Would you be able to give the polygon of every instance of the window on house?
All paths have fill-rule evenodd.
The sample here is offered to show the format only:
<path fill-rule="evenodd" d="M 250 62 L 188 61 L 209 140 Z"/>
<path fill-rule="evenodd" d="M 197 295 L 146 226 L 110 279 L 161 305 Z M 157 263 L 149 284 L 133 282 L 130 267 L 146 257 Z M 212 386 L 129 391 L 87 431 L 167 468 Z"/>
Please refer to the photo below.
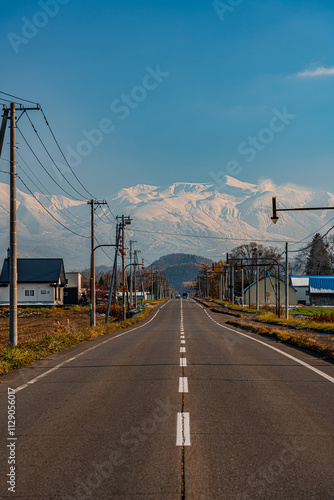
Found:
<path fill-rule="evenodd" d="M 33 290 L 25 290 L 25 295 L 26 297 L 30 296 L 34 296 L 35 295 L 35 291 Z"/>
<path fill-rule="evenodd" d="M 41 294 L 46 294 L 46 290 L 41 290 Z"/>

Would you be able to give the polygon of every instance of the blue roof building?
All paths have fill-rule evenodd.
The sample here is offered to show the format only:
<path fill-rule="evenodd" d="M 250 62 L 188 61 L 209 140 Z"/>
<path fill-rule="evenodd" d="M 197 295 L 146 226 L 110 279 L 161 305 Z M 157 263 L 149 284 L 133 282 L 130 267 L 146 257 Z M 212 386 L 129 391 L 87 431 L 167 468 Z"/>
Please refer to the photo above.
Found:
<path fill-rule="evenodd" d="M 317 306 L 334 306 L 334 276 L 290 276 L 292 286 L 297 290 L 297 302 L 301 304 Z"/>

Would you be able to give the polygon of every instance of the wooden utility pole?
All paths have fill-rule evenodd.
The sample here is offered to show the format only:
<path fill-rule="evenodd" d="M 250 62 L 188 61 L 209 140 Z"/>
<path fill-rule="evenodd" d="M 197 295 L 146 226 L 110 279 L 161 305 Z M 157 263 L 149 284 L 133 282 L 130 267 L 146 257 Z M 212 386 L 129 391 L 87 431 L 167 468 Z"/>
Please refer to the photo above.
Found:
<path fill-rule="evenodd" d="M 117 220 L 121 218 L 120 227 L 121 234 L 122 240 L 122 254 L 121 252 L 122 258 L 122 321 L 126 320 L 126 298 L 125 300 L 127 288 L 126 283 L 125 260 L 126 251 L 125 250 L 125 226 L 127 225 L 131 225 L 132 219 L 129 217 L 125 217 L 123 214 L 121 217 L 117 217 Z"/>
<path fill-rule="evenodd" d="M 105 201 L 100 202 L 93 199 L 86 202 L 91 205 L 91 253 L 90 276 L 90 302 L 91 300 L 90 309 L 90 325 L 94 327 L 96 326 L 96 294 L 95 283 L 96 279 L 95 274 L 95 251 L 94 253 L 95 245 L 95 223 L 94 219 L 95 213 L 95 205 L 105 205 L 108 203 Z"/>
<path fill-rule="evenodd" d="M 119 225 L 117 222 L 116 227 L 115 252 L 113 269 L 111 279 L 110 288 L 107 307 L 105 320 L 105 324 L 108 324 L 109 320 L 110 309 L 113 296 L 114 294 L 115 302 L 117 301 L 117 291 L 116 287 L 117 279 L 117 258 L 119 250 Z"/>
<path fill-rule="evenodd" d="M 256 255 L 256 309 L 259 310 L 259 255 L 257 250 Z"/>
<path fill-rule="evenodd" d="M 286 290 L 285 297 L 285 319 L 289 319 L 289 265 L 288 246 L 288 242 L 286 242 L 286 251 L 285 249 L 286 255 L 286 261 L 285 265 L 286 271 L 286 281 L 285 286 Z"/>
<path fill-rule="evenodd" d="M 3 117 L 0 130 L 0 156 L 1 156 L 9 113 L 10 112 L 10 240 L 9 269 L 9 278 L 10 288 L 9 295 L 10 303 L 9 338 L 11 346 L 16 346 L 18 341 L 17 320 L 17 227 L 16 204 L 16 123 L 16 111 L 15 102 L 10 103 L 10 110 L 5 105 L 3 109 Z M 33 108 L 26 108 L 21 105 L 16 109 L 22 112 L 21 117 L 23 113 L 29 110 L 40 110 L 40 104 Z"/>
<path fill-rule="evenodd" d="M 17 323 L 17 235 L 16 204 L 16 128 L 15 107 L 15 103 L 11 103 L 10 108 L 10 188 L 10 257 L 9 264 L 10 286 L 10 342 L 12 346 L 16 346 L 18 338 Z"/>
<path fill-rule="evenodd" d="M 133 264 L 134 266 L 133 257 L 133 243 L 136 243 L 136 241 L 130 240 L 130 285 L 129 289 L 130 301 L 130 305 L 132 308 L 133 304 Z"/>

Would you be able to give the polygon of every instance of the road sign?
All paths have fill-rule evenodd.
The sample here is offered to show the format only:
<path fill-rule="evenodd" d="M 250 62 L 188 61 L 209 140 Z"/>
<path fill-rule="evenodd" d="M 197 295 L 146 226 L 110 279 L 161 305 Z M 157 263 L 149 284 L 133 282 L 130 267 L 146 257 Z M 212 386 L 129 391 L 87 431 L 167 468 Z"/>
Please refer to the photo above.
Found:
<path fill-rule="evenodd" d="M 266 297 L 268 297 L 270 296 L 270 292 L 266 292 L 265 296 L 266 294 Z"/>

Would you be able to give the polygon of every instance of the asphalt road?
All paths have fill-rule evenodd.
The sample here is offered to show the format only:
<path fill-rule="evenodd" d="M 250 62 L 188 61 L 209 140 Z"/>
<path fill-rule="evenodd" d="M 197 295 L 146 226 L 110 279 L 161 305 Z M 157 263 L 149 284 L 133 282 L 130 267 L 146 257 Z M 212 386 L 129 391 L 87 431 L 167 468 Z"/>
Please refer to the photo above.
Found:
<path fill-rule="evenodd" d="M 77 346 L 2 377 L 0 386 L 1 464 L 1 498 L 46 499 L 225 499 L 229 500 L 258 499 L 334 499 L 334 365 L 319 358 L 288 346 L 225 326 L 222 315 L 213 313 L 191 300 L 173 299 L 153 313 L 144 323 L 113 336 L 105 336 Z M 15 404 L 16 428 L 11 437 L 8 433 L 7 418 L 8 388 L 16 389 L 15 396 L 10 395 L 11 409 Z M 8 457 L 15 457 L 15 492 L 10 491 Z"/>

